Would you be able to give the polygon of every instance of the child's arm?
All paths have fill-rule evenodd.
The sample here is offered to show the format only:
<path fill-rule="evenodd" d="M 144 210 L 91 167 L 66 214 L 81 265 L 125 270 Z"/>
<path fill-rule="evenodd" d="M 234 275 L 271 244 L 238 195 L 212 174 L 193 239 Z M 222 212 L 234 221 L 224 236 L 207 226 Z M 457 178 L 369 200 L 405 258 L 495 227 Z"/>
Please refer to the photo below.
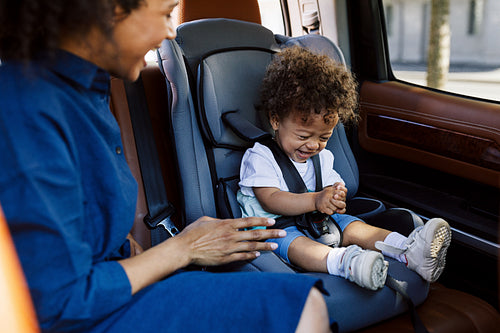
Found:
<path fill-rule="evenodd" d="M 335 193 L 339 191 L 335 187 L 329 186 L 319 192 L 311 192 L 298 194 L 280 190 L 273 187 L 254 187 L 253 190 L 256 197 L 264 210 L 274 214 L 293 216 L 314 211 L 318 211 L 330 215 L 337 212 L 340 213 L 345 212 L 345 201 L 334 198 Z"/>

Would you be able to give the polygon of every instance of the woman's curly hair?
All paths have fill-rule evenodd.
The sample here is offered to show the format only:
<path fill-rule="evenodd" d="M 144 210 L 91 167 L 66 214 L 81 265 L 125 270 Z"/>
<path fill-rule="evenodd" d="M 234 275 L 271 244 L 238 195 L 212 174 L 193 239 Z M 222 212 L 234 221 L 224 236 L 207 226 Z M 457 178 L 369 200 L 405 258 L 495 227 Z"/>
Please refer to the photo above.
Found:
<path fill-rule="evenodd" d="M 286 49 L 276 54 L 267 69 L 261 89 L 261 101 L 260 110 L 270 117 L 276 116 L 280 119 L 284 119 L 294 110 L 300 112 L 304 120 L 313 113 L 324 114 L 324 119 L 327 124 L 332 114 L 337 114 L 341 122 L 356 121 L 357 117 L 355 111 L 357 107 L 357 83 L 349 70 L 326 55 L 317 54 L 301 47 L 295 46 Z"/>
<path fill-rule="evenodd" d="M 0 60 L 29 60 L 34 58 L 41 52 L 52 54 L 58 47 L 62 37 L 67 36 L 84 36 L 92 26 L 98 26 L 106 33 L 111 33 L 112 21 L 115 7 L 120 6 L 128 14 L 145 0 L 79 0 L 75 1 L 63 0 L 8 0 L 0 2 Z"/>

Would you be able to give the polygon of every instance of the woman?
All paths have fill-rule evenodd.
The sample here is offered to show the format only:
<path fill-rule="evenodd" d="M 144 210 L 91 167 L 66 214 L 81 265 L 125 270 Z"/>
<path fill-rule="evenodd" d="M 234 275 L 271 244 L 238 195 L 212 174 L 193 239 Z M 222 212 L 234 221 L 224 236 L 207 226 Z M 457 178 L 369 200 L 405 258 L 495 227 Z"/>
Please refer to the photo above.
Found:
<path fill-rule="evenodd" d="M 256 258 L 260 252 L 274 249 L 276 244 L 259 241 L 284 236 L 284 231 L 274 229 L 239 231 L 248 227 L 273 225 L 273 219 L 253 218 L 222 221 L 204 217 L 191 224 L 181 234 L 130 258 L 129 242 L 125 240 L 133 222 L 137 189 L 122 153 L 119 129 L 109 110 L 109 74 L 135 81 L 144 65 L 144 56 L 147 51 L 158 46 L 164 38 L 175 38 L 175 32 L 170 16 L 177 0 L 107 0 L 55 1 L 27 0 L 16 3 L 2 2 L 0 10 L 0 60 L 0 195 L 0 199 L 24 269 L 42 330 L 53 332 L 94 332 L 227 331 L 236 329 L 240 331 L 328 331 L 328 317 L 318 280 L 303 275 L 254 274 L 243 273 L 221 274 L 182 271 L 188 264 L 217 265 Z"/>

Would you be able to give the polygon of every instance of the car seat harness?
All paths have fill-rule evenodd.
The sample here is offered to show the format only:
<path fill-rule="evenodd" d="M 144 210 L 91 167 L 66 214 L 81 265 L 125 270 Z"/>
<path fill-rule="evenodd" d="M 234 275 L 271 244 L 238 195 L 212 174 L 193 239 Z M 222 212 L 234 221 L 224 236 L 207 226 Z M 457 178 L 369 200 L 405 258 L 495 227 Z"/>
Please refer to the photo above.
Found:
<path fill-rule="evenodd" d="M 277 228 L 283 228 L 295 225 L 309 237 L 313 239 L 329 246 L 336 247 L 341 246 L 342 242 L 342 231 L 336 221 L 330 215 L 315 211 L 295 216 L 283 216 L 276 219 L 276 224 L 272 227 Z M 306 193 L 308 190 L 302 178 L 290 159 L 278 145 L 274 139 L 268 138 L 260 142 L 271 150 L 275 159 L 281 170 L 285 181 L 291 193 Z M 318 192 L 323 189 L 322 177 L 319 154 L 311 157 L 314 168 L 316 182 L 314 191 Z"/>

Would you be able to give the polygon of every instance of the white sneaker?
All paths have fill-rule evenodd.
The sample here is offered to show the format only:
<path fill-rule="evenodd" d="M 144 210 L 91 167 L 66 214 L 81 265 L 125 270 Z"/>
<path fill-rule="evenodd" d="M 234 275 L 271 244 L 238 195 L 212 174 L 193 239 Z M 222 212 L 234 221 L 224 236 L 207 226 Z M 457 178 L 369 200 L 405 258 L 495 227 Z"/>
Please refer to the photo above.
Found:
<path fill-rule="evenodd" d="M 387 277 L 388 263 L 384 258 L 382 254 L 378 252 L 369 250 L 364 250 L 355 244 L 347 247 L 339 263 L 339 267 L 340 275 L 367 289 L 376 290 L 384 286 Z"/>
<path fill-rule="evenodd" d="M 430 282 L 436 281 L 440 276 L 444 269 L 446 261 L 446 253 L 451 241 L 451 230 L 449 224 L 444 220 L 440 218 L 435 218 L 430 220 L 423 226 L 416 228 L 409 236 L 403 249 L 395 248 L 379 241 L 375 243 L 376 248 L 385 252 L 390 252 L 396 254 L 405 254 L 408 268 L 414 270 L 426 280 Z"/>

